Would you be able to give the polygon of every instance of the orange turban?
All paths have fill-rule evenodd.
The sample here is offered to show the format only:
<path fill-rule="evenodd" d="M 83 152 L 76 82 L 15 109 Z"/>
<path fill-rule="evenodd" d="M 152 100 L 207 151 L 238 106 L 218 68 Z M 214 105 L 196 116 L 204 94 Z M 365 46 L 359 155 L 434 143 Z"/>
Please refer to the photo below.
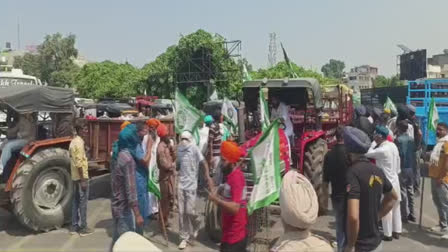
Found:
<path fill-rule="evenodd" d="M 156 128 L 162 123 L 159 120 L 152 118 L 148 120 L 147 119 L 146 124 L 149 126 L 147 127 Z"/>
<path fill-rule="evenodd" d="M 224 141 L 221 145 L 221 149 L 220 147 L 222 157 L 227 161 L 231 163 L 235 163 L 238 162 L 242 155 L 241 151 L 237 144 L 235 142 L 229 141 Z"/>
<path fill-rule="evenodd" d="M 132 123 L 128 121 L 126 121 L 122 123 L 120 127 L 120 129 L 121 131 L 129 125 Z"/>
<path fill-rule="evenodd" d="M 161 123 L 157 128 L 157 132 L 158 136 L 162 138 L 168 135 L 168 129 L 165 124 Z"/>

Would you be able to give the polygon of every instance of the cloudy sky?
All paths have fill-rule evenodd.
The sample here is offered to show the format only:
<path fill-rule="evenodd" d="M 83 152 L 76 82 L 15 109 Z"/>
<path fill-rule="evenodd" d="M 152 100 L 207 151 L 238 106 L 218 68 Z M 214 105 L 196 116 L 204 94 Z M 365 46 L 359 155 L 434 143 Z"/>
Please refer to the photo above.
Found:
<path fill-rule="evenodd" d="M 256 67 L 266 67 L 268 62 L 269 33 L 276 32 L 278 41 L 284 44 L 291 59 L 296 63 L 308 68 L 318 69 L 331 58 L 340 59 L 346 63 L 347 69 L 356 65 L 367 64 L 379 67 L 380 74 L 388 76 L 396 74 L 396 55 L 402 52 L 396 45 L 403 44 L 412 49 L 427 49 L 429 55 L 440 53 L 448 46 L 447 17 L 448 1 L 440 0 L 377 0 L 373 1 L 347 0 L 293 0 L 283 1 L 253 0 L 241 1 L 227 0 L 223 1 L 205 0 L 126 0 L 78 0 L 74 1 L 58 0 L 0 0 L 0 49 L 6 41 L 11 41 L 17 47 L 17 23 L 20 22 L 20 34 L 22 46 L 39 44 L 45 35 L 57 32 L 65 34 L 74 33 L 77 37 L 77 46 L 81 54 L 93 61 L 100 61 L 108 59 L 121 62 L 127 61 L 139 67 L 152 60 L 164 51 L 168 46 L 176 43 L 181 35 L 201 29 L 220 34 L 230 40 L 242 40 L 242 54 Z M 281 61 L 282 57 L 279 49 L 277 58 Z"/>

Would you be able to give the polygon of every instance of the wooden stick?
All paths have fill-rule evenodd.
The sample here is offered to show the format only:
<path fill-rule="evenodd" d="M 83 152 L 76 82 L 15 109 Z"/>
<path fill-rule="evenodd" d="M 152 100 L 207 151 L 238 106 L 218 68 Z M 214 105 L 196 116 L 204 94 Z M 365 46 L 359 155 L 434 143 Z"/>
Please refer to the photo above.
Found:
<path fill-rule="evenodd" d="M 422 217 L 423 209 L 424 193 L 425 181 L 425 177 L 422 176 L 421 179 L 422 188 L 421 191 L 421 198 L 420 207 L 419 224 L 419 228 L 422 229 Z"/>
<path fill-rule="evenodd" d="M 159 220 L 160 220 L 159 224 L 161 224 L 162 233 L 163 233 L 166 243 L 166 247 L 168 247 L 168 238 L 165 224 L 164 219 L 163 211 L 161 202 L 158 199 L 159 209 Z"/>

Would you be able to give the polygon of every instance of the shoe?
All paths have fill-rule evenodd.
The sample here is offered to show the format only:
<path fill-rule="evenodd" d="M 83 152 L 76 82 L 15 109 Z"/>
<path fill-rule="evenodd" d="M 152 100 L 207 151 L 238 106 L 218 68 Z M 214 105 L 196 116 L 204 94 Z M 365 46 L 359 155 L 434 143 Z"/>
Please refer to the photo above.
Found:
<path fill-rule="evenodd" d="M 448 232 L 448 228 L 446 227 L 442 227 L 439 225 L 437 225 L 435 226 L 431 228 L 430 227 L 430 231 L 439 233 L 443 233 Z"/>
<path fill-rule="evenodd" d="M 79 230 L 79 227 L 77 226 L 71 226 L 69 230 L 69 234 L 72 235 L 78 234 Z"/>
<path fill-rule="evenodd" d="M 393 232 L 392 235 L 393 238 L 397 240 L 399 240 L 400 236 L 400 233 Z"/>
<path fill-rule="evenodd" d="M 84 228 L 79 231 L 79 235 L 82 237 L 87 236 L 93 233 L 94 231 L 95 230 L 85 227 L 87 228 Z"/>
<path fill-rule="evenodd" d="M 446 233 L 440 237 L 442 238 L 440 239 L 447 240 L 448 240 L 448 233 Z"/>
<path fill-rule="evenodd" d="M 392 237 L 384 236 L 383 237 L 383 241 L 393 241 L 393 237 L 391 236 Z"/>
<path fill-rule="evenodd" d="M 195 230 L 193 234 L 193 238 L 196 239 L 197 239 L 199 231 L 200 230 Z"/>
<path fill-rule="evenodd" d="M 188 244 L 187 240 L 182 240 L 178 247 L 179 250 L 182 250 L 186 248 Z"/>
<path fill-rule="evenodd" d="M 407 219 L 408 221 L 413 222 L 415 223 L 416 221 L 416 217 L 415 216 L 410 214 Z"/>

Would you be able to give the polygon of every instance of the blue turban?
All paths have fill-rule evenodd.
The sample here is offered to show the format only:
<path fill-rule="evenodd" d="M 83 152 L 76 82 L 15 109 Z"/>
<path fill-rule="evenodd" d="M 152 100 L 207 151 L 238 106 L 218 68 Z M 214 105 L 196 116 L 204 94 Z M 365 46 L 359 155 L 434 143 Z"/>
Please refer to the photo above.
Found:
<path fill-rule="evenodd" d="M 366 153 L 369 149 L 371 144 L 371 142 L 367 134 L 360 130 L 356 128 L 348 126 L 347 126 L 345 127 L 344 128 L 344 143 L 348 152 L 362 154 Z"/>
<path fill-rule="evenodd" d="M 364 105 L 360 105 L 356 107 L 355 106 L 355 111 L 358 116 L 365 116 L 367 112 L 366 107 Z"/>
<path fill-rule="evenodd" d="M 410 111 L 414 113 L 416 112 L 416 110 L 415 106 L 412 105 L 412 104 L 408 104 L 406 105 L 409 110 Z"/>
<path fill-rule="evenodd" d="M 375 134 L 376 134 L 383 136 L 385 139 L 389 134 L 389 130 L 384 126 L 377 125 L 375 130 Z"/>

